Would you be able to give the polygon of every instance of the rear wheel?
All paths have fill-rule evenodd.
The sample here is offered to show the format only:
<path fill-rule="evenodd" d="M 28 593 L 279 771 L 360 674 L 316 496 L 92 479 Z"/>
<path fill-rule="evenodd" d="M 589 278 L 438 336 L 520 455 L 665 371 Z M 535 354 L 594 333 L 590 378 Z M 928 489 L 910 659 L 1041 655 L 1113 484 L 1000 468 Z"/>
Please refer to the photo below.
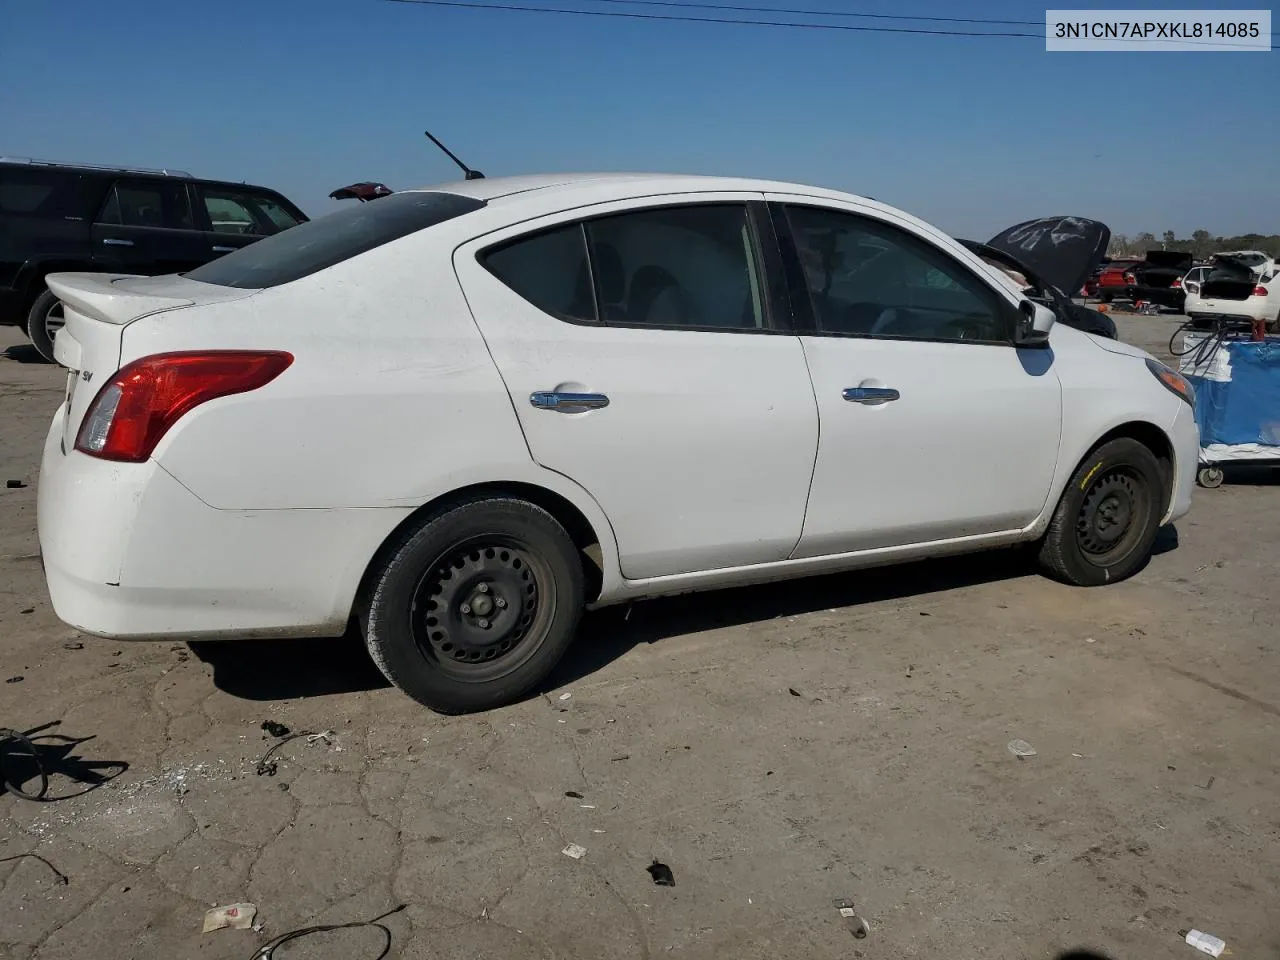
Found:
<path fill-rule="evenodd" d="M 62 304 L 53 292 L 46 289 L 34 301 L 28 313 L 26 323 L 26 334 L 42 358 L 51 363 L 55 362 L 54 351 L 54 339 L 65 322 Z"/>
<path fill-rule="evenodd" d="M 366 644 L 375 662 L 390 681 L 415 700 L 440 713 L 454 714 L 506 705 L 531 691 L 550 674 L 572 641 L 584 604 L 583 572 L 579 553 L 567 532 L 548 512 L 527 502 L 509 498 L 485 498 L 462 503 L 429 518 L 401 539 L 375 574 L 364 617 Z"/>
<path fill-rule="evenodd" d="M 1103 444 L 1084 460 L 1065 488 L 1040 548 L 1039 561 L 1045 572 L 1056 579 L 1079 586 L 1094 586 L 1123 580 L 1140 570 L 1148 560 L 1158 531 L 1166 497 L 1166 484 L 1159 464 L 1149 448 L 1134 439 L 1122 438 Z"/>

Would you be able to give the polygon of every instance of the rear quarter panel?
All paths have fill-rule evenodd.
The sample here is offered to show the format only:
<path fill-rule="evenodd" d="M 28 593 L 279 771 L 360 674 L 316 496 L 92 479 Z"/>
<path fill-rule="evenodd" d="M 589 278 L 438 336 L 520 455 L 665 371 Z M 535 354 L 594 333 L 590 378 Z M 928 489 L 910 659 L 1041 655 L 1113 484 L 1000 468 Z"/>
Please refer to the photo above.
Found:
<path fill-rule="evenodd" d="M 125 329 L 121 362 L 161 351 L 206 348 L 287 350 L 296 358 L 290 368 L 263 389 L 206 403 L 185 416 L 162 440 L 154 455 L 161 465 L 209 505 L 227 510 L 415 505 L 479 471 L 489 475 L 532 465 L 528 451 L 503 385 L 468 312 L 447 254 L 434 251 L 424 236 L 414 235 L 293 283 L 265 290 L 235 303 L 197 306 L 136 321 Z"/>

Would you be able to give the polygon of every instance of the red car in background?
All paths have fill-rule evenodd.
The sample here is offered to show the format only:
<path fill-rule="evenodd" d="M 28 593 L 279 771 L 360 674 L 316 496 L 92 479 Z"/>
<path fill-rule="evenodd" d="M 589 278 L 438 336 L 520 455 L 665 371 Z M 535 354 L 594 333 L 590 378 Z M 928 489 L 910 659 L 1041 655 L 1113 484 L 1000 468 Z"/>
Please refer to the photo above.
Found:
<path fill-rule="evenodd" d="M 1101 270 L 1097 277 L 1094 294 L 1102 303 L 1110 303 L 1114 298 L 1127 296 L 1129 288 L 1136 282 L 1136 278 L 1132 272 L 1133 268 L 1144 261 L 1136 258 L 1113 259 Z"/>

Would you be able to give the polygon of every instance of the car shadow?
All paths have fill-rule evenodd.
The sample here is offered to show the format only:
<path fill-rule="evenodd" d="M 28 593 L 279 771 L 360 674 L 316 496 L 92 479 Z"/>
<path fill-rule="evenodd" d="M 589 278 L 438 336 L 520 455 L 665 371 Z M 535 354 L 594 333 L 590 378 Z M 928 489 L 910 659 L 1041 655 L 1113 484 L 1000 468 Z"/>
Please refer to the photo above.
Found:
<path fill-rule="evenodd" d="M 742 587 L 660 598 L 588 612 L 570 649 L 548 679 L 531 696 L 577 682 L 598 672 L 636 647 L 657 643 L 667 638 L 784 617 L 940 593 L 972 586 L 1036 575 L 1027 550 L 1007 549 Z M 250 701 L 285 700 L 382 689 L 391 686 L 372 661 L 354 628 L 341 638 L 201 641 L 188 644 L 197 658 L 212 668 L 214 685 L 227 694 Z M 1178 548 L 1176 527 L 1163 527 L 1152 550 L 1155 556 Z"/>
<path fill-rule="evenodd" d="M 1280 457 L 1275 462 L 1265 463 L 1260 462 L 1256 463 L 1243 462 L 1222 464 L 1224 480 L 1222 486 L 1266 486 L 1280 484 Z M 1211 495 L 1212 491 L 1203 491 L 1202 495 L 1207 492 Z"/>
<path fill-rule="evenodd" d="M 48 365 L 49 361 L 45 360 L 32 344 L 18 344 L 7 347 L 2 354 L 4 358 L 21 363 L 28 363 Z"/>

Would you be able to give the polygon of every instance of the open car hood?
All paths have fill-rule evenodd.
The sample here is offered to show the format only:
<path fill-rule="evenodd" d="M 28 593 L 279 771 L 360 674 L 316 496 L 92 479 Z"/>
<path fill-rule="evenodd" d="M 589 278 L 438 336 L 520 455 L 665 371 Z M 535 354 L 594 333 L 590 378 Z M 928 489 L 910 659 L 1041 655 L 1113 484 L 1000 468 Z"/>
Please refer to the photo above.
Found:
<path fill-rule="evenodd" d="M 376 182 L 359 182 L 335 190 L 328 195 L 333 199 L 357 199 L 363 202 L 392 194 L 392 190 L 384 184 Z"/>
<path fill-rule="evenodd" d="M 1006 254 L 1027 267 L 1046 283 L 1057 288 L 1068 297 L 1076 294 L 1105 255 L 1111 236 L 1109 228 L 1101 222 L 1080 217 L 1054 216 L 1023 222 L 1006 229 L 989 240 L 986 246 Z"/>

